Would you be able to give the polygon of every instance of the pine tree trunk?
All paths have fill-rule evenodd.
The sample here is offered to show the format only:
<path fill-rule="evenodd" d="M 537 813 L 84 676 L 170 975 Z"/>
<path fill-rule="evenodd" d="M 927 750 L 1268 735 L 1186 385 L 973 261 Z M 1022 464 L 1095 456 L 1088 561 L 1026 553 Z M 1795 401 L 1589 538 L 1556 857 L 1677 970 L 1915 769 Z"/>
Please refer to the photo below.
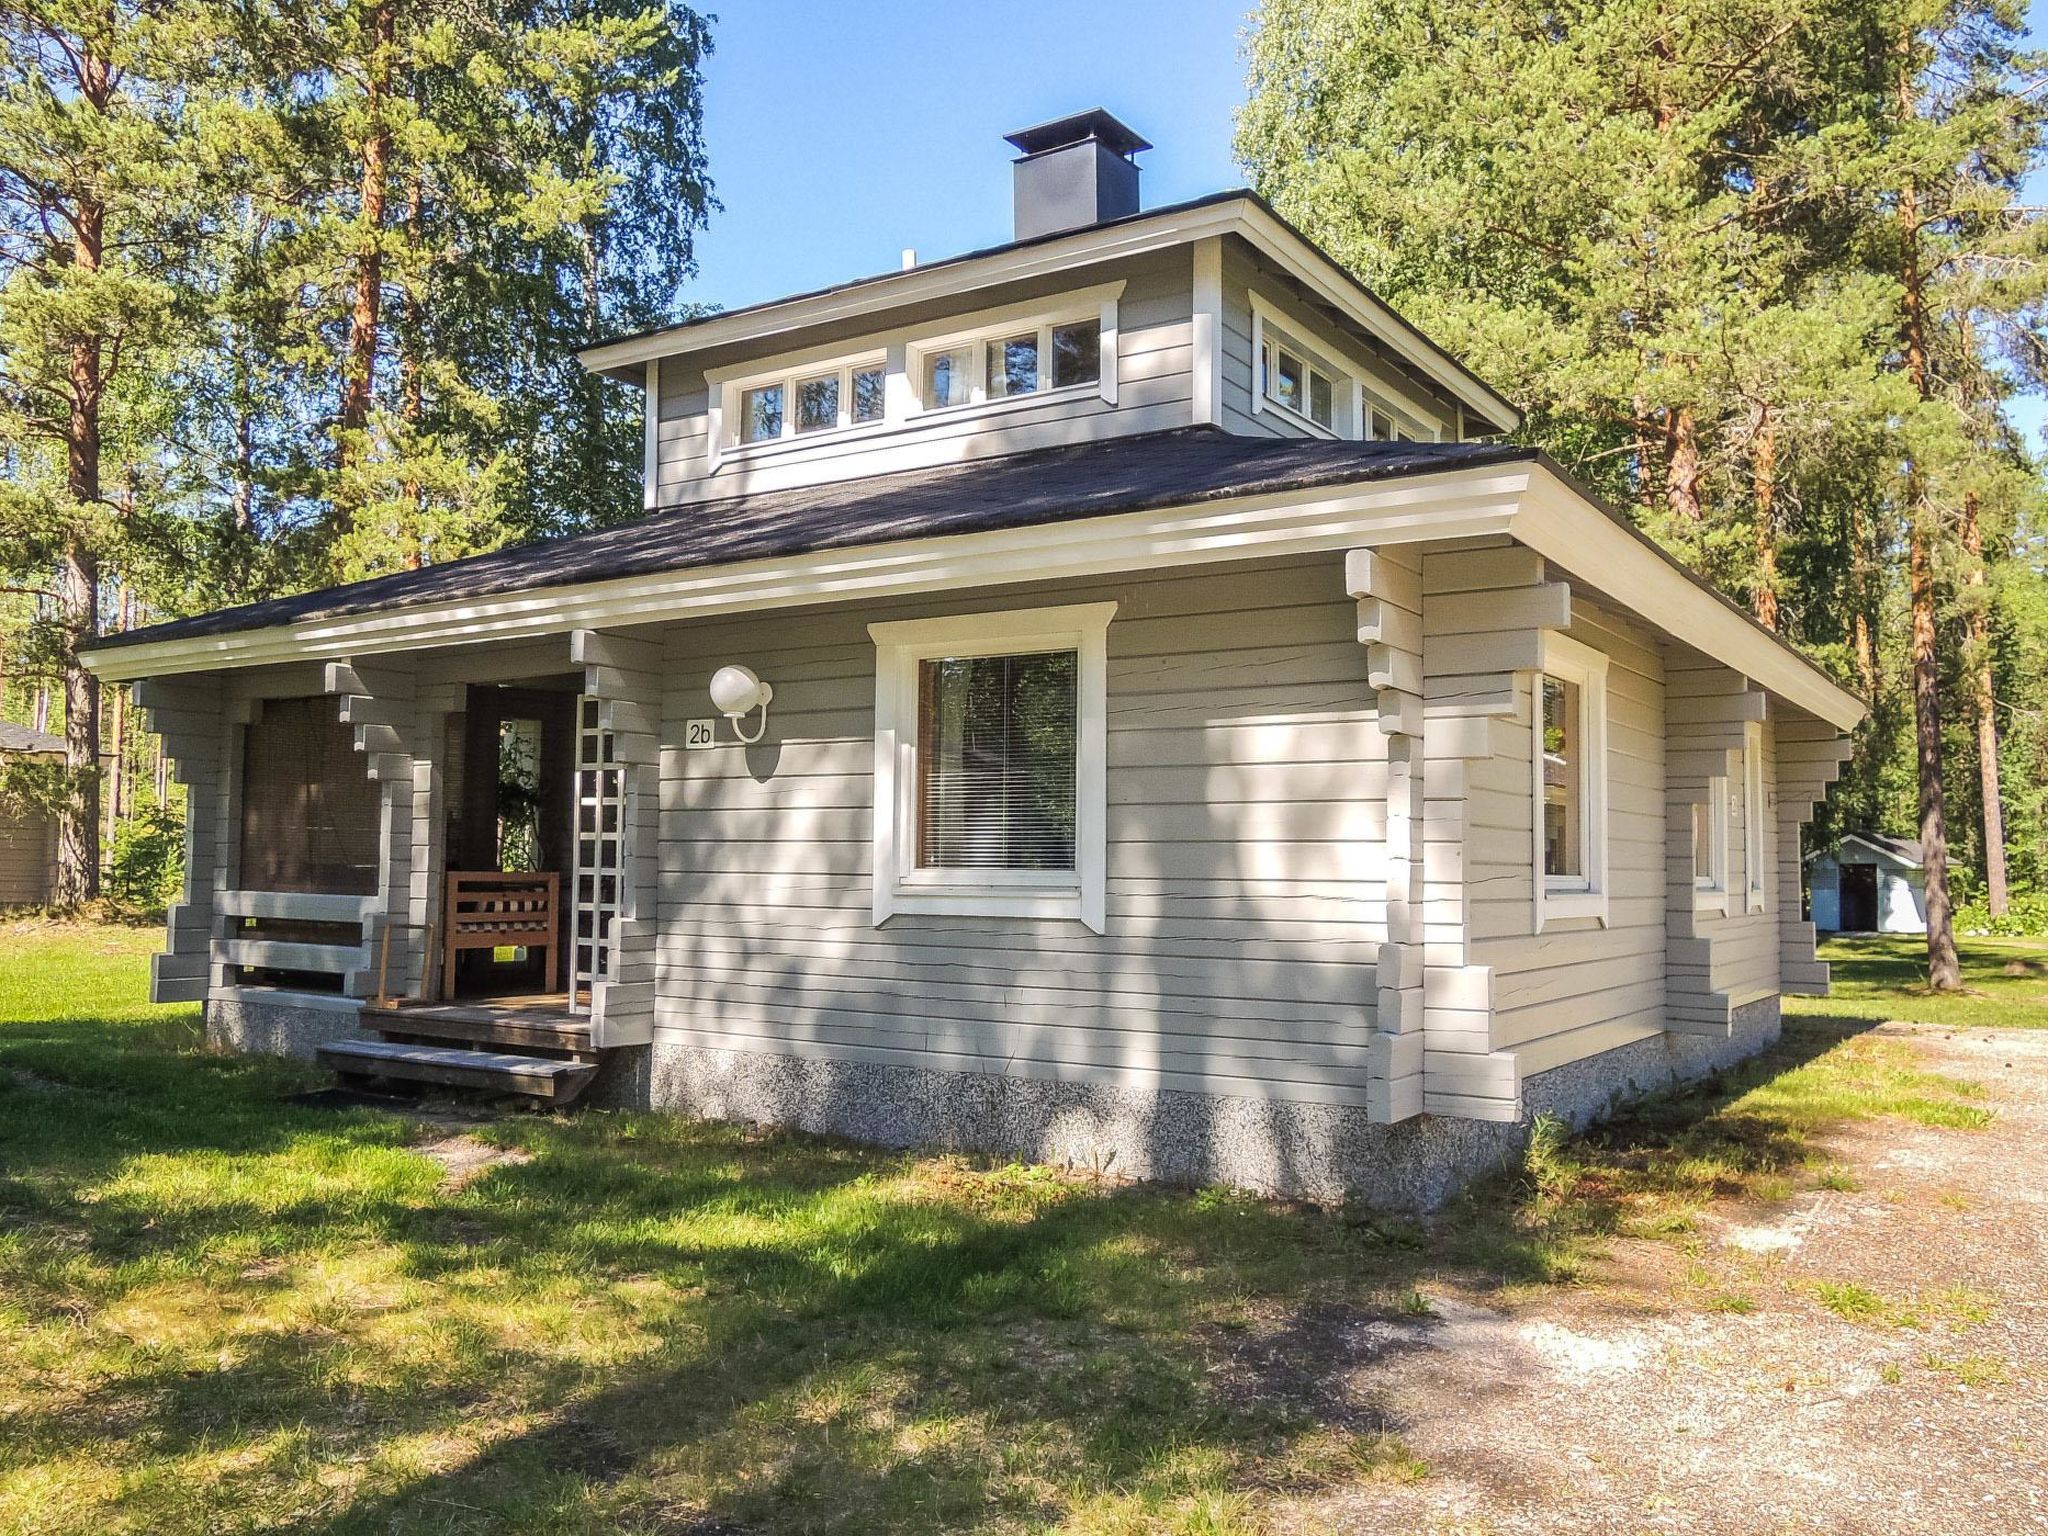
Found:
<path fill-rule="evenodd" d="M 1751 468 L 1755 507 L 1754 535 L 1757 565 L 1753 598 L 1754 611 L 1760 623 L 1774 632 L 1779 628 L 1777 533 L 1775 518 L 1775 470 L 1776 436 L 1775 416 L 1767 405 L 1758 407 L 1752 445 Z"/>
<path fill-rule="evenodd" d="M 2002 806 L 1987 586 L 1978 500 L 1974 492 L 1964 498 L 1961 539 L 1970 559 L 1964 582 L 1975 591 L 1967 619 L 1983 823 L 1987 906 L 1991 916 L 2003 915 L 2008 905 L 2008 879 Z"/>
<path fill-rule="evenodd" d="M 59 849 L 55 901 L 64 907 L 97 899 L 100 886 L 100 692 L 98 679 L 80 664 L 79 655 L 97 635 L 99 619 L 98 562 L 85 531 L 85 522 L 100 499 L 100 413 L 103 385 L 101 339 L 90 333 L 75 341 L 70 350 L 67 384 L 66 477 L 74 524 L 61 554 L 57 576 L 57 603 L 61 640 L 60 665 L 65 707 L 65 754 L 69 790 L 58 819 Z M 88 189 L 73 208 L 71 260 L 78 273 L 97 274 L 103 262 L 106 210 L 97 193 L 97 178 L 87 170 L 79 178 Z M 108 110 L 112 93 L 112 71 L 104 49 L 88 38 L 81 49 L 78 64 L 79 97 L 102 115 Z"/>
<path fill-rule="evenodd" d="M 363 144 L 358 216 L 360 235 L 355 262 L 354 293 L 343 372 L 335 462 L 340 474 L 335 509 L 337 537 L 352 531 L 359 493 L 348 484 L 349 472 L 358 466 L 373 401 L 382 304 L 384 227 L 392 133 L 386 115 L 393 65 L 395 30 L 395 0 L 377 0 L 370 15 L 371 50 L 366 62 L 365 111 L 368 127 Z"/>
<path fill-rule="evenodd" d="M 1863 697 L 1875 713 L 1879 704 L 1882 678 L 1872 617 L 1874 588 L 1871 532 L 1867 510 L 1859 503 L 1852 507 L 1851 522 L 1853 609 L 1851 624 L 1852 652 Z"/>
<path fill-rule="evenodd" d="M 1690 406 L 1681 406 L 1671 412 L 1667 450 L 1666 504 L 1671 514 L 1683 523 L 1694 524 L 1701 519 L 1703 466 L 1700 453 L 1695 415 Z"/>
<path fill-rule="evenodd" d="M 1909 457 L 1904 486 L 1908 533 L 1911 651 L 1921 852 L 1925 886 L 1930 988 L 1939 991 L 1960 989 L 1961 981 L 1947 881 L 1947 847 L 1932 546 L 1938 531 L 1935 509 L 1927 503 L 1920 466 Z M 1907 372 L 1921 401 L 1929 399 L 1925 280 L 1919 256 L 1918 187 L 1909 178 L 1901 190 L 1899 217 L 1902 240 L 1902 313 Z M 1897 84 L 1901 119 L 1910 116 L 1914 107 L 1910 37 Z"/>

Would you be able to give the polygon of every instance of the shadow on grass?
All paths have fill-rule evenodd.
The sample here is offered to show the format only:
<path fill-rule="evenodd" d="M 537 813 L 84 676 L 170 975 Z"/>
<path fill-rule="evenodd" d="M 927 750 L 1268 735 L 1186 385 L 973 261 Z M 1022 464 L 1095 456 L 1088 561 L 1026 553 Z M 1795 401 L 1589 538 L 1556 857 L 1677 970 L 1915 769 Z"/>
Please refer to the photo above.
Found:
<path fill-rule="evenodd" d="M 0 1031 L 0 1279 L 26 1315 L 63 1321 L 41 1347 L 73 1349 L 76 1385 L 0 1420 L 0 1463 L 96 1458 L 164 1467 L 145 1528 L 193 1531 L 254 1508 L 269 1528 L 334 1533 L 442 1530 L 935 1530 L 975 1521 L 1115 1523 L 1306 1480 L 1353 1475 L 1395 1424 L 1352 1375 L 1426 1340 L 1427 1326 L 1371 1331 L 1418 1285 L 1445 1278 L 1481 1286 L 1572 1278 L 1607 1239 L 1667 1223 L 1713 1198 L 1754 1194 L 1810 1157 L 1810 1134 L 1841 1113 L 1885 1112 L 1884 1092 L 1938 1094 L 1879 1058 L 1843 1053 L 1864 1024 L 1803 1020 L 1765 1054 L 1706 1083 L 1648 1100 L 1577 1141 L 1541 1134 L 1526 1168 L 1487 1181 L 1426 1222 L 1309 1210 L 1233 1196 L 1076 1183 L 1025 1169 L 862 1150 L 826 1140 L 616 1113 L 500 1122 L 481 1134 L 531 1154 L 456 1189 L 405 1147 L 422 1129 L 397 1116 L 289 1105 L 303 1073 L 67 1020 Z M 247 1461 L 200 1496 L 188 1469 L 227 1451 Z"/>

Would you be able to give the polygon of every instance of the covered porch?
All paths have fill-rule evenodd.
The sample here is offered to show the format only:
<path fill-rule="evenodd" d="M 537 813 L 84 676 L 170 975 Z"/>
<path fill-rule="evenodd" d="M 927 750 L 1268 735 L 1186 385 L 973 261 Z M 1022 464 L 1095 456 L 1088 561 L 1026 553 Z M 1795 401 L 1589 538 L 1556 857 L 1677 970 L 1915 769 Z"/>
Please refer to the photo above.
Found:
<path fill-rule="evenodd" d="M 188 884 L 153 975 L 158 999 L 206 1001 L 210 1020 L 253 1013 L 289 1032 L 285 1047 L 347 1071 L 472 1087 L 480 1069 L 496 1073 L 491 1085 L 561 1103 L 583 1090 L 603 1052 L 651 1039 L 660 648 L 651 638 L 585 630 L 559 638 L 281 665 L 215 677 L 153 679 L 138 690 L 191 792 Z"/>

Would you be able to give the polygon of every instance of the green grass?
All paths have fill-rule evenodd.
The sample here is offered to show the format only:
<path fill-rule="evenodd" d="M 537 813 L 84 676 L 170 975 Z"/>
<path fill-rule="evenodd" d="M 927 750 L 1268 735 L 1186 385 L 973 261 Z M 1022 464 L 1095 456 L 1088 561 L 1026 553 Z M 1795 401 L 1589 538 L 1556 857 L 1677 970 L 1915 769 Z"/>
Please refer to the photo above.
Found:
<path fill-rule="evenodd" d="M 1831 995 L 1825 998 L 1787 998 L 1787 1012 L 1804 1016 L 1871 1021 L 1905 1021 L 1957 1027 L 2048 1027 L 2048 941 L 1958 938 L 1958 950 L 1963 969 L 1964 991 L 1939 995 L 1928 990 L 1925 939 L 1916 935 L 1830 939 L 1819 946 L 1818 955 L 1831 966 Z"/>
<path fill-rule="evenodd" d="M 1779 1048 L 1718 1082 L 1652 1104 L 1589 1140 L 1545 1130 L 1527 1172 L 1490 1182 L 1429 1223 L 1307 1211 L 1214 1191 L 1182 1194 L 1077 1181 L 1036 1169 L 886 1153 L 650 1115 L 514 1116 L 475 1131 L 510 1156 L 457 1186 L 422 1148 L 450 1130 L 403 1116 L 299 1107 L 289 1096 L 317 1079 L 302 1067 L 204 1050 L 194 1009 L 143 1005 L 149 930 L 0 929 L 0 1529 L 12 1533 L 581 1532 L 1269 1531 L 1275 1493 L 1427 1480 L 1430 1470 L 1397 1438 L 1330 1413 L 1326 1376 L 1342 1320 L 1378 1315 L 1430 1327 L 1427 1295 L 1446 1287 L 1542 1286 L 1594 1272 L 1603 1243 L 1636 1231 L 1677 1235 L 1706 1200 L 1779 1188 L 1814 1160 L 1808 1137 L 1844 1117 L 1896 1114 L 1965 1130 L 1982 1111 L 1966 1085 L 1919 1071 L 1906 1046 L 1798 1024 Z"/>

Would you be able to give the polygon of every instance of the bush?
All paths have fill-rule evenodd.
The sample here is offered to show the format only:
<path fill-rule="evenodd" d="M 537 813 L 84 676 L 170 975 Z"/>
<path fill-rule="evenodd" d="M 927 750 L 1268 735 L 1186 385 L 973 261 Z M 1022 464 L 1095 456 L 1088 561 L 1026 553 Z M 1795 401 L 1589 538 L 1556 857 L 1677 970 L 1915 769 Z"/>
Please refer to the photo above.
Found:
<path fill-rule="evenodd" d="M 117 824 L 110 858 L 108 896 L 119 910 L 136 913 L 159 914 L 178 897 L 182 886 L 184 854 L 183 819 L 175 807 L 149 799 L 139 805 L 134 816 Z"/>
<path fill-rule="evenodd" d="M 1953 918 L 1957 931 L 1966 935 L 2011 938 L 2048 937 L 2048 892 L 2028 891 L 2013 894 L 2009 899 L 2007 912 L 1994 919 L 1983 901 L 1974 900 L 1957 908 Z"/>

